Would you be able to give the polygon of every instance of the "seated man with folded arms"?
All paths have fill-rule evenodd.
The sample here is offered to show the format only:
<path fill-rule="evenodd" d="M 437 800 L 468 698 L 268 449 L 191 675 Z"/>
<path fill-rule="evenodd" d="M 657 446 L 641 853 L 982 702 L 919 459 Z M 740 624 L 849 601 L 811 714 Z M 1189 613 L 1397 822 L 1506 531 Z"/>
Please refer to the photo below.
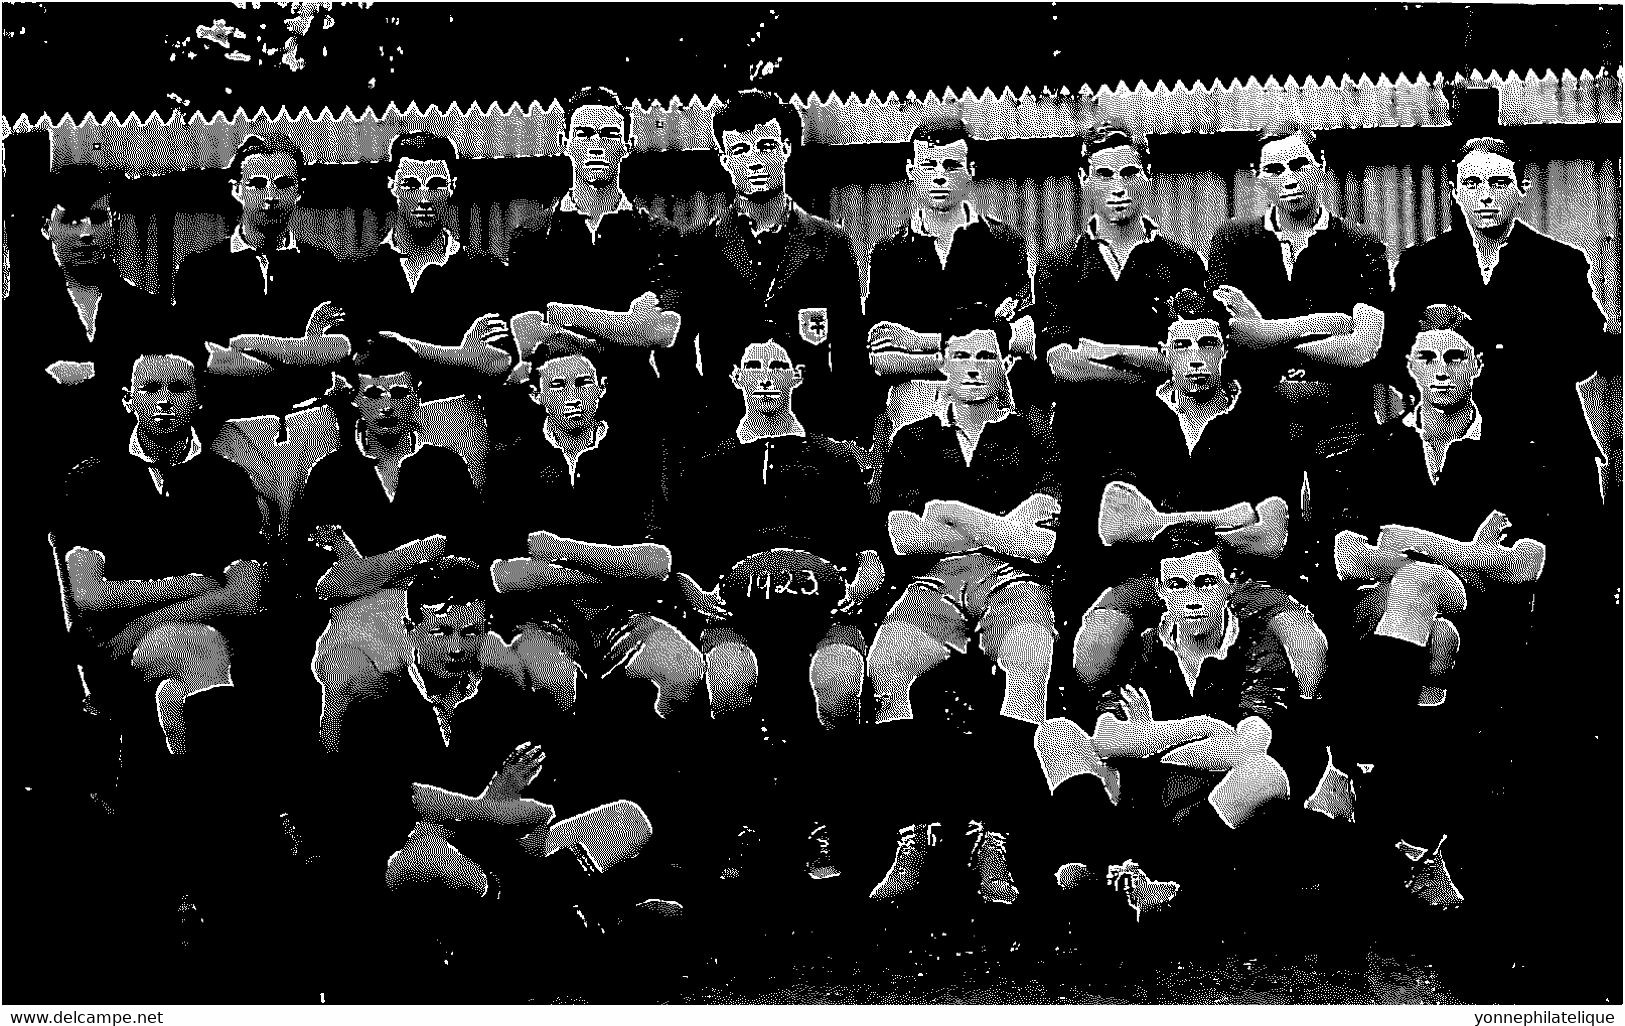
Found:
<path fill-rule="evenodd" d="M 1528 616 L 1529 587 L 1545 569 L 1545 537 L 1552 516 L 1545 479 L 1530 444 L 1497 431 L 1473 397 L 1475 380 L 1486 370 L 1472 319 L 1453 305 L 1426 308 L 1408 354 L 1409 374 L 1420 399 L 1416 409 L 1362 442 L 1350 453 L 1338 494 L 1328 502 L 1334 562 L 1340 579 L 1360 584 L 1352 598 L 1355 644 L 1328 695 L 1343 727 L 1332 746 L 1337 764 L 1358 782 L 1360 823 L 1380 832 L 1409 859 L 1407 886 L 1426 904 L 1449 907 L 1462 901 L 1439 852 L 1448 810 L 1461 799 L 1452 782 L 1451 736 L 1465 733 L 1444 720 L 1445 686 L 1464 682 L 1446 675 L 1464 639 L 1496 651 Z M 1475 688 L 1465 699 L 1484 706 L 1496 699 Z"/>
<path fill-rule="evenodd" d="M 659 541 L 658 511 L 661 503 L 659 451 L 649 437 L 618 421 L 612 424 L 599 417 L 599 404 L 610 388 L 588 356 L 577 354 L 550 358 L 534 370 L 537 409 L 520 441 L 494 467 L 492 506 L 500 558 L 492 565 L 492 575 L 507 618 L 520 632 L 514 645 L 532 687 L 546 691 L 562 712 L 577 705 L 580 678 L 587 672 L 600 681 L 617 671 L 634 682 L 653 686 L 652 710 L 663 720 L 704 710 L 702 660 L 691 642 L 652 610 L 672 569 L 671 551 Z"/>
<path fill-rule="evenodd" d="M 786 775 L 806 818 L 795 825 L 807 832 L 805 870 L 813 880 L 839 876 L 828 838 L 831 816 L 846 789 L 841 751 L 848 733 L 857 723 L 867 641 L 855 614 L 883 583 L 884 569 L 873 546 L 878 532 L 858 460 L 830 437 L 807 432 L 794 412 L 792 401 L 803 375 L 777 341 L 746 345 L 732 378 L 745 403 L 735 434 L 699 458 L 684 481 L 674 522 L 674 556 L 683 597 L 709 621 L 700 638 L 724 784 L 717 800 L 726 829 L 738 832 L 721 868 L 722 879 L 740 879 L 760 862 L 762 819 L 774 803 L 766 793 L 773 775 L 763 743 L 763 709 L 784 707 L 783 698 L 761 689 L 788 689 L 791 680 L 763 680 L 761 655 L 793 657 L 804 669 L 818 724 L 806 717 L 798 764 Z M 767 587 L 767 598 L 734 595 L 752 608 L 729 607 L 725 583 L 742 563 Z"/>
<path fill-rule="evenodd" d="M 1062 890 L 1107 884 L 1124 893 L 1137 914 L 1170 901 L 1190 878 L 1215 862 L 1215 846 L 1267 804 L 1293 794 L 1288 768 L 1319 774 L 1325 755 L 1296 742 L 1289 719 L 1297 688 L 1279 640 L 1259 619 L 1244 619 L 1232 605 L 1234 589 L 1224 563 L 1227 551 L 1210 525 L 1179 524 L 1159 535 L 1155 591 L 1164 609 L 1160 623 L 1142 633 L 1121 683 L 1103 688 L 1092 738 L 1070 718 L 1049 719 L 1039 730 L 1034 743 L 1052 791 L 1057 815 L 1057 854 L 1067 860 L 1056 874 Z M 1109 862 L 1114 857 L 1131 854 L 1146 861 Z"/>
<path fill-rule="evenodd" d="M 234 642 L 242 637 L 247 619 L 258 611 L 264 576 L 265 548 L 252 486 L 241 469 L 204 449 L 192 426 L 201 406 L 201 353 L 168 353 L 161 344 L 134 359 L 123 403 L 136 422 L 126 444 L 80 463 L 68 475 L 58 533 L 73 602 L 97 644 L 96 659 L 109 668 L 133 671 L 134 681 L 114 678 L 119 693 L 103 696 L 123 717 L 138 717 L 151 699 L 170 754 L 186 752 L 185 701 L 203 690 L 230 685 Z"/>
<path fill-rule="evenodd" d="M 1163 354 L 1170 379 L 1153 393 L 1142 394 L 1138 409 L 1127 415 L 1108 442 L 1106 485 L 1099 508 L 1099 536 L 1122 583 L 1105 591 L 1085 614 L 1073 646 L 1073 664 L 1085 687 L 1097 687 L 1109 678 L 1127 641 L 1154 624 L 1159 608 L 1152 576 L 1133 572 L 1145 563 L 1146 546 L 1170 523 L 1204 523 L 1217 529 L 1230 567 L 1240 578 L 1230 602 L 1239 616 L 1267 623 L 1284 645 L 1305 695 L 1313 693 L 1325 671 L 1326 640 L 1307 609 L 1273 583 L 1285 574 L 1281 556 L 1286 544 L 1292 503 L 1300 492 L 1301 471 L 1292 468 L 1285 426 L 1266 401 L 1228 376 L 1225 314 L 1216 303 L 1188 289 L 1173 297 Z"/>
<path fill-rule="evenodd" d="M 357 419 L 353 438 L 317 463 L 296 513 L 295 539 L 300 543 L 315 598 L 331 607 L 331 621 L 317 643 L 311 669 L 324 690 L 319 735 L 327 751 L 336 747 L 345 711 L 356 694 L 376 687 L 405 668 L 410 649 L 403 624 L 405 586 L 422 566 L 450 552 L 469 553 L 481 506 L 463 459 L 450 449 L 425 443 L 418 425 L 417 360 L 404 342 L 380 337 L 356 356 L 350 376 Z"/>
<path fill-rule="evenodd" d="M 1050 593 L 1040 576 L 1055 547 L 1056 533 L 1050 526 L 1060 514 L 1057 455 L 1047 435 L 1000 404 L 1010 326 L 981 307 L 955 311 L 944 325 L 945 403 L 938 415 L 908 426 L 897 434 L 881 478 L 881 508 L 887 511 L 890 541 L 912 583 L 889 611 L 870 648 L 868 663 L 876 694 L 877 724 L 870 732 L 879 775 L 895 793 L 893 822 L 911 824 L 900 829 L 894 864 L 869 897 L 893 902 L 918 891 L 926 865 L 941 860 L 935 831 L 949 815 L 970 814 L 969 855 L 983 901 L 1008 905 L 1019 897 L 1006 858 L 1008 824 L 1028 788 L 1030 760 L 1025 753 L 1047 709 L 1055 631 Z M 957 652 L 964 655 L 973 641 L 1006 678 L 998 721 L 960 752 L 951 752 L 952 738 L 932 736 L 930 725 L 915 722 L 911 691 L 921 676 Z"/>

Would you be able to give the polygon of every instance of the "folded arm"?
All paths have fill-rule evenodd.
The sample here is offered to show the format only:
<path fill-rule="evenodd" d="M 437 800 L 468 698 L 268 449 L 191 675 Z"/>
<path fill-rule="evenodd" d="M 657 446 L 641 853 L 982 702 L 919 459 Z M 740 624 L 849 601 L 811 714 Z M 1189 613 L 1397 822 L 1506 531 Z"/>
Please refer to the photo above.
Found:
<path fill-rule="evenodd" d="M 1125 758 L 1146 758 L 1160 755 L 1180 746 L 1211 738 L 1222 738 L 1235 733 L 1230 727 L 1211 717 L 1195 716 L 1172 720 L 1124 720 L 1106 711 L 1096 721 L 1093 740 L 1097 752 L 1102 759 Z"/>
<path fill-rule="evenodd" d="M 1220 533 L 1219 537 L 1233 553 L 1268 558 L 1279 556 L 1285 549 L 1287 538 L 1289 509 L 1284 499 L 1273 495 L 1255 506 L 1256 523 Z"/>
<path fill-rule="evenodd" d="M 437 535 L 412 541 L 389 551 L 370 556 L 355 555 L 351 558 L 341 558 L 330 567 L 317 582 L 315 591 L 317 599 L 329 603 L 349 600 L 373 593 L 385 588 L 399 585 L 405 577 L 422 565 L 445 553 L 446 536 Z"/>
<path fill-rule="evenodd" d="M 208 356 L 206 369 L 209 373 L 227 377 L 255 377 L 273 374 L 275 369 L 268 363 L 241 350 L 224 347 L 209 341 L 206 345 Z"/>
<path fill-rule="evenodd" d="M 138 613 L 202 595 L 220 587 L 219 582 L 205 575 L 191 574 L 148 581 L 108 580 L 105 576 L 105 558 L 101 552 L 77 546 L 67 554 L 66 561 L 70 588 L 77 610 L 91 616 L 114 612 Z"/>
<path fill-rule="evenodd" d="M 249 333 L 235 336 L 230 340 L 232 349 L 254 357 L 265 357 L 287 367 L 322 368 L 336 367 L 352 352 L 349 337 L 341 334 L 324 334 L 311 336 L 285 337 Z"/>
<path fill-rule="evenodd" d="M 1385 321 L 1385 312 L 1365 304 L 1358 304 L 1353 308 L 1353 330 L 1326 338 L 1298 343 L 1295 349 L 1311 361 L 1322 365 L 1346 368 L 1362 367 L 1376 358 L 1381 347 Z"/>
<path fill-rule="evenodd" d="M 132 636 L 142 635 L 165 623 L 194 623 L 211 624 L 227 618 L 249 616 L 258 611 L 264 578 L 263 566 L 255 560 L 240 560 L 227 569 L 224 584 L 201 594 L 164 605 L 146 612 L 127 625 L 122 633 Z"/>
<path fill-rule="evenodd" d="M 935 500 L 926 505 L 926 518 L 939 520 L 963 533 L 975 542 L 977 547 L 987 548 L 1006 556 L 1036 562 L 1044 562 L 1053 553 L 1057 535 L 1050 528 L 1037 526 L 1037 517 L 1025 517 L 1017 514 L 1030 508 L 1035 500 L 1028 498 L 1009 516 L 1002 516 L 956 500 Z"/>
<path fill-rule="evenodd" d="M 616 312 L 578 304 L 548 303 L 547 318 L 550 323 L 614 345 L 631 348 L 668 348 L 673 344 L 680 329 L 681 317 L 677 312 L 661 308 L 653 293 L 646 293 L 633 302 L 628 311 Z"/>
<path fill-rule="evenodd" d="M 895 552 L 901 556 L 924 555 L 944 555 L 976 550 L 980 545 L 964 531 L 935 519 L 922 517 L 907 510 L 894 510 L 887 517 L 888 534 Z"/>
<path fill-rule="evenodd" d="M 492 580 L 498 595 L 561 588 L 575 588 L 603 583 L 603 577 L 575 568 L 560 565 L 549 560 L 522 557 L 495 561 L 492 566 Z"/>
<path fill-rule="evenodd" d="M 1058 345 L 1050 349 L 1046 358 L 1055 380 L 1071 383 L 1092 382 L 1142 383 L 1166 376 L 1166 367 L 1160 352 L 1155 347 L 1101 344 L 1087 339 L 1080 339 L 1076 345 Z"/>
<path fill-rule="evenodd" d="M 564 537 L 544 531 L 535 531 L 528 536 L 529 557 L 590 572 L 603 578 L 665 580 L 672 571 L 672 554 L 668 547 L 655 543 L 616 545 L 590 543 Z"/>

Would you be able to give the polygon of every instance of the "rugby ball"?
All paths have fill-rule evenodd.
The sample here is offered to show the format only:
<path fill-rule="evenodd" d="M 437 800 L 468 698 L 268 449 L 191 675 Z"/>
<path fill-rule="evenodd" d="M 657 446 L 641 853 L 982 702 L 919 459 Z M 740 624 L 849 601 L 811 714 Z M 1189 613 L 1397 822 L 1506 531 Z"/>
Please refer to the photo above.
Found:
<path fill-rule="evenodd" d="M 774 548 L 749 556 L 733 565 L 721 582 L 721 596 L 735 616 L 758 619 L 764 616 L 804 616 L 814 612 L 829 613 L 845 595 L 846 579 L 841 570 L 829 561 L 804 550 L 785 548 Z"/>

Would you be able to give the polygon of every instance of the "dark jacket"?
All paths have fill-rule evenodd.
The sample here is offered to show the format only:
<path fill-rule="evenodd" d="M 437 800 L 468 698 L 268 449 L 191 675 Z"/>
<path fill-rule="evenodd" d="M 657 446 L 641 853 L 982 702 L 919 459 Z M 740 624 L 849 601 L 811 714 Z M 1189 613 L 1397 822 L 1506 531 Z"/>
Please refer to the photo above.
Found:
<path fill-rule="evenodd" d="M 1386 379 L 1409 395 L 1415 390 L 1404 365 L 1423 310 L 1432 303 L 1457 304 L 1473 318 L 1469 333 L 1484 358 L 1485 371 L 1475 384 L 1475 399 L 1504 430 L 1517 430 L 1518 437 L 1539 442 L 1545 459 L 1574 464 L 1576 473 L 1588 472 L 1595 449 L 1574 384 L 1595 372 L 1618 373 L 1621 355 L 1617 339 L 1610 344 L 1603 335 L 1604 319 L 1592 292 L 1586 254 L 1516 221 L 1488 285 L 1481 277 L 1469 228 L 1458 228 L 1404 251 L 1394 273 L 1395 289 L 1380 360 Z"/>
<path fill-rule="evenodd" d="M 707 407 L 706 432 L 711 438 L 723 438 L 737 418 L 738 398 L 729 377 L 746 345 L 770 335 L 786 347 L 794 363 L 805 367 L 805 383 L 796 393 L 797 415 L 809 430 L 841 440 L 869 441 L 874 383 L 863 332 L 858 269 L 852 237 L 846 230 L 791 203 L 782 255 L 775 266 L 757 271 L 742 233 L 750 231 L 744 216 L 731 206 L 683 236 L 676 276 L 682 322 L 676 348 L 660 366 L 673 385 L 694 374 L 693 357 L 696 353 L 703 377 L 699 398 Z"/>

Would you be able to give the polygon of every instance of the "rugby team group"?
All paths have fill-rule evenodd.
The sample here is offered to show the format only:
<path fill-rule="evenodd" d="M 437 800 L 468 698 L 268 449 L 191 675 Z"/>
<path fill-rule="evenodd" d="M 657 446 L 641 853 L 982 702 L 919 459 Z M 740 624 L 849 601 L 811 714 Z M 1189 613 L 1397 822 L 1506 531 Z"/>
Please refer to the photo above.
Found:
<path fill-rule="evenodd" d="M 14 237 L 5 329 L 46 358 L 8 346 L 8 392 L 65 427 L 7 444 L 41 498 L 7 509 L 30 546 L 22 572 L 63 602 L 41 655 L 72 673 L 118 761 L 96 794 L 129 835 L 130 907 L 270 951 L 285 903 L 316 894 L 326 943 L 352 954 L 416 932 L 467 958 L 545 907 L 567 908 L 583 930 L 680 917 L 709 894 L 854 879 L 874 904 L 1096 902 L 1139 918 L 1168 915 L 1234 870 L 1238 843 L 1358 849 L 1373 885 L 1423 909 L 1454 909 L 1472 896 L 1473 825 L 1508 766 L 1485 759 L 1532 654 L 1560 649 L 1575 609 L 1608 609 L 1617 583 L 1587 547 L 1606 533 L 1598 469 L 1609 426 L 1589 423 L 1584 396 L 1619 373 L 1584 254 L 1518 219 L 1529 185 L 1524 156 L 1499 137 L 1465 138 L 1449 169 L 1457 226 L 1390 259 L 1377 234 L 1326 209 L 1326 161 L 1313 131 L 1291 122 L 1258 136 L 1252 170 L 1266 213 L 1225 221 L 1202 256 L 1164 234 L 1146 213 L 1153 171 L 1147 142 L 1114 120 L 1086 127 L 1077 152 L 1088 225 L 1069 247 L 1030 256 L 1024 234 L 974 204 L 977 143 L 958 116 L 928 117 L 909 140 L 913 214 L 869 251 L 866 296 L 851 234 L 793 201 L 785 172 L 802 137 L 797 109 L 757 89 L 727 99 L 712 129 L 733 202 L 686 231 L 630 202 L 619 184 L 632 118 L 612 90 L 591 86 L 563 106 L 569 191 L 511 233 L 505 259 L 466 247 L 449 228 L 460 165 L 453 141 L 426 131 L 399 134 L 376 181 L 394 196 L 394 224 L 371 252 L 345 261 L 288 230 L 306 179 L 302 151 L 285 135 L 248 135 L 228 168 L 239 219 L 226 240 L 180 260 L 170 303 L 119 275 L 118 180 L 90 164 L 57 167 L 29 209 L 55 260 Z"/>

